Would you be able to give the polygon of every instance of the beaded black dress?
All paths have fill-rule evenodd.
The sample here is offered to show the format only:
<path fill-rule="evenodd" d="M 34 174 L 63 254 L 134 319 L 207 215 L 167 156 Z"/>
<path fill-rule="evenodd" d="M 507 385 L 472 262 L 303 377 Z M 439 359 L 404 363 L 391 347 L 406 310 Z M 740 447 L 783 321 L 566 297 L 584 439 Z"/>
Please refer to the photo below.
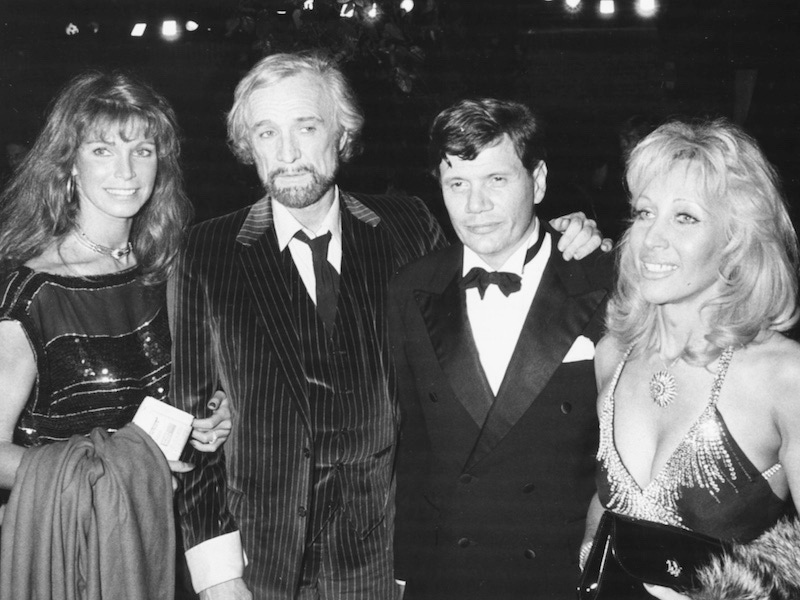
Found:
<path fill-rule="evenodd" d="M 677 447 L 662 470 L 646 486 L 641 487 L 627 470 L 617 450 L 614 439 L 614 392 L 628 355 L 624 357 L 617 369 L 601 408 L 597 479 L 598 497 L 604 508 L 621 514 L 684 528 L 729 541 L 749 542 L 771 527 L 782 517 L 792 511 L 793 503 L 776 496 L 767 480 L 782 468 L 779 462 L 762 473 L 755 467 L 732 436 L 716 405 L 733 351 L 730 347 L 722 354 L 706 408 Z"/>
<path fill-rule="evenodd" d="M 131 421 L 141 401 L 148 395 L 164 401 L 169 391 L 170 355 L 170 340 L 163 287 L 154 288 L 142 285 L 137 281 L 138 267 L 114 274 L 86 277 L 55 275 L 21 267 L 4 276 L 0 282 L 0 320 L 14 320 L 21 324 L 35 354 L 38 375 L 36 382 L 14 431 L 14 443 L 26 447 L 64 440 L 75 434 L 85 435 L 97 426 L 112 432 Z"/>

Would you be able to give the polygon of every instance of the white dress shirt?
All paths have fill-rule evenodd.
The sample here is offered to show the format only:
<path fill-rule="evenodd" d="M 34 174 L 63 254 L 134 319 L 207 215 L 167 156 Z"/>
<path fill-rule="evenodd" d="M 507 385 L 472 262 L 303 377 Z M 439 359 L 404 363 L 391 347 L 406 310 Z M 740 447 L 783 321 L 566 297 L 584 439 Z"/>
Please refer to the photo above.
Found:
<path fill-rule="evenodd" d="M 474 267 L 480 267 L 488 271 L 503 271 L 521 275 L 521 290 L 506 297 L 496 285 L 489 285 L 482 300 L 477 288 L 466 289 L 467 313 L 473 336 L 484 372 L 495 396 L 499 390 L 540 282 L 543 272 L 551 253 L 551 237 L 537 220 L 536 228 L 527 241 L 514 252 L 500 269 L 489 267 L 474 251 L 464 246 L 463 276 Z M 533 259 L 526 266 L 524 262 L 526 251 L 538 241 L 540 233 L 545 236 L 541 248 Z"/>
<path fill-rule="evenodd" d="M 283 251 L 288 245 L 290 253 L 308 293 L 312 300 L 316 305 L 316 285 L 311 248 L 308 244 L 294 237 L 297 232 L 303 230 L 310 240 L 331 231 L 331 239 L 328 246 L 328 261 L 336 269 L 337 273 L 341 273 L 342 253 L 342 237 L 339 194 L 338 186 L 335 190 L 334 200 L 320 227 L 317 231 L 311 231 L 302 225 L 284 205 L 272 200 L 273 222 L 280 250 Z"/>

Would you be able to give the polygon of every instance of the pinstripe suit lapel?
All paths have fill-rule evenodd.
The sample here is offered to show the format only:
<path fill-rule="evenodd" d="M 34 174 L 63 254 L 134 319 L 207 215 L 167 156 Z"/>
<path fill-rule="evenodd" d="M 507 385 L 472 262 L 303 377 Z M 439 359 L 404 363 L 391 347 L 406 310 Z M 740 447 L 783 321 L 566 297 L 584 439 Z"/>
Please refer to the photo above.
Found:
<path fill-rule="evenodd" d="M 296 319 L 292 312 L 292 295 L 287 277 L 286 257 L 281 255 L 272 225 L 271 210 L 246 220 L 239 237 L 240 242 L 244 240 L 239 256 L 241 275 L 247 284 L 253 305 L 264 328 L 264 332 L 254 331 L 253 335 L 264 334 L 275 349 L 274 355 L 285 374 L 287 382 L 307 427 L 311 429 L 309 418 L 308 391 L 302 358 L 300 354 L 300 338 L 296 326 Z M 258 220 L 257 234 L 253 234 L 253 220 Z M 254 209 L 264 209 L 262 202 L 254 205 Z"/>
<path fill-rule="evenodd" d="M 386 297 L 385 286 L 393 271 L 393 256 L 390 245 L 382 228 L 378 226 L 374 226 L 355 217 L 349 210 L 345 209 L 342 213 L 342 269 L 341 286 L 350 296 L 363 315 L 369 315 L 369 321 L 376 325 L 375 338 L 384 341 L 384 328 L 379 326 L 382 321 Z"/>

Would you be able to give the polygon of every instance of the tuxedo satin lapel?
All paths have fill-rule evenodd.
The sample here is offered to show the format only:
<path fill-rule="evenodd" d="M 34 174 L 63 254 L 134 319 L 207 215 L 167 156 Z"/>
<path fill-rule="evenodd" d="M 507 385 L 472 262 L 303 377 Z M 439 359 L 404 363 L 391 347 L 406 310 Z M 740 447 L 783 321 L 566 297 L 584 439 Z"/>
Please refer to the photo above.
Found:
<path fill-rule="evenodd" d="M 453 278 L 441 294 L 421 290 L 415 291 L 415 297 L 439 362 L 448 379 L 453 390 L 478 427 L 484 423 L 493 399 L 493 394 L 483 370 L 468 321 L 464 296 L 458 286 L 458 272 L 454 270 Z"/>
<path fill-rule="evenodd" d="M 604 289 L 587 291 L 582 294 L 570 295 L 562 282 L 559 271 L 566 264 L 559 257 L 552 258 L 545 271 L 533 301 L 498 394 L 468 463 L 469 468 L 486 457 L 513 427 L 536 400 L 562 362 L 574 341 L 583 331 L 607 293 Z"/>
<path fill-rule="evenodd" d="M 273 354 L 277 359 L 286 376 L 286 380 L 306 424 L 310 430 L 309 409 L 307 402 L 308 392 L 302 359 L 299 353 L 300 341 L 291 309 L 292 303 L 292 296 L 286 276 L 286 269 L 291 267 L 292 261 L 287 249 L 285 257 L 278 250 L 278 246 L 273 229 L 269 229 L 250 245 L 241 247 L 240 262 L 243 277 L 247 283 L 253 304 L 264 327 L 264 331 L 254 331 L 253 335 L 265 335 L 275 349 Z"/>

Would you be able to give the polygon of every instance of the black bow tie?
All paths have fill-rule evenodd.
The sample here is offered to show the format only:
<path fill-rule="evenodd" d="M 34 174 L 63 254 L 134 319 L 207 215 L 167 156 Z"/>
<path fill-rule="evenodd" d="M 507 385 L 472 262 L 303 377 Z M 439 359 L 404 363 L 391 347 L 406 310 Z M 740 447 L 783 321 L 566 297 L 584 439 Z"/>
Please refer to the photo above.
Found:
<path fill-rule="evenodd" d="M 507 296 L 521 289 L 521 277 L 517 274 L 506 272 L 487 272 L 484 268 L 476 267 L 470 270 L 460 281 L 461 288 L 465 290 L 473 287 L 477 287 L 482 300 L 489 285 L 494 284 L 498 286 L 503 294 Z"/>
<path fill-rule="evenodd" d="M 460 288 L 465 290 L 473 287 L 477 287 L 482 300 L 489 285 L 493 284 L 497 285 L 502 293 L 507 297 L 521 289 L 521 277 L 515 273 L 494 271 L 495 272 L 488 272 L 484 269 L 479 267 L 474 267 L 459 281 Z M 543 243 L 544 234 L 542 233 L 536 243 L 527 250 L 524 263 L 525 265 L 537 254 Z"/>

